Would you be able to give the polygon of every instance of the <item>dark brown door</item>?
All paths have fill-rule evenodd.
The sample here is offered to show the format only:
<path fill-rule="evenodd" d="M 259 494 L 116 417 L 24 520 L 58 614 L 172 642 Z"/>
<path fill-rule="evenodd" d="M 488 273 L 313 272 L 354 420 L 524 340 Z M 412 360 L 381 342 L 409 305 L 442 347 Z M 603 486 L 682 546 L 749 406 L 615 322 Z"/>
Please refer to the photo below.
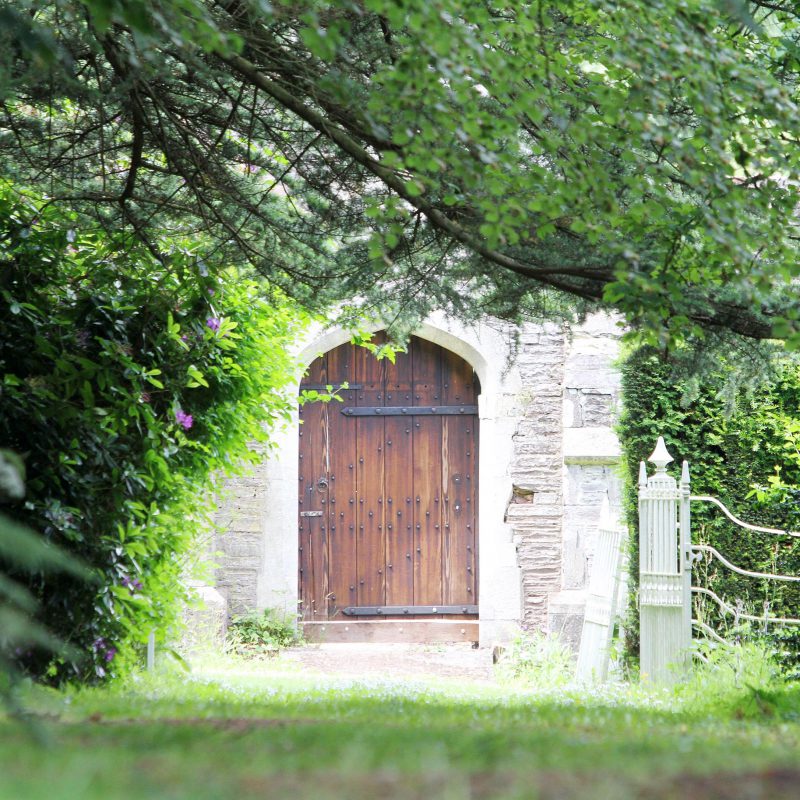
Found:
<path fill-rule="evenodd" d="M 408 353 L 397 355 L 396 363 L 377 359 L 364 348 L 345 344 L 314 360 L 300 388 L 316 388 L 348 382 L 351 388 L 340 392 L 343 402 L 308 402 L 301 408 L 299 480 L 299 584 L 302 618 L 307 622 L 341 620 L 476 618 L 478 601 L 477 548 L 478 381 L 471 367 L 460 357 L 431 342 L 412 337 Z"/>

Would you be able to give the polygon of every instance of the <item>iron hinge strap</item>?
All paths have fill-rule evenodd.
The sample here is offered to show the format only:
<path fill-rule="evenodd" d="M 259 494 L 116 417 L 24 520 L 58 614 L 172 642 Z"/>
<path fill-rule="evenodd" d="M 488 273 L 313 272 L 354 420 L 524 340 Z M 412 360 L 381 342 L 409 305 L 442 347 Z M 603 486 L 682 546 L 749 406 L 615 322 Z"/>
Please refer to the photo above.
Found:
<path fill-rule="evenodd" d="M 472 604 L 461 604 L 463 605 L 409 606 L 366 606 L 346 607 L 341 610 L 343 614 L 349 616 L 392 616 L 399 615 L 406 616 L 440 614 L 447 615 L 478 614 L 478 605 Z"/>
<path fill-rule="evenodd" d="M 357 407 L 347 406 L 341 408 L 341 413 L 346 416 L 417 416 L 448 415 L 474 415 L 478 413 L 478 405 L 446 405 L 444 406 L 405 406 L 401 407 L 379 406 L 361 406 Z"/>

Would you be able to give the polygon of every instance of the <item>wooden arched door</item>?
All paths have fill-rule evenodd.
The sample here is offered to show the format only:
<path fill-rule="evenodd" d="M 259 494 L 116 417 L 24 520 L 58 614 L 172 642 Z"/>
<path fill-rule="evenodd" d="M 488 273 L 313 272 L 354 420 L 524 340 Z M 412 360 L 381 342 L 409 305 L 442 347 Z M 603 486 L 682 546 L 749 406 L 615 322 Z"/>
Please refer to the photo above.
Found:
<path fill-rule="evenodd" d="M 367 349 L 345 343 L 314 360 L 300 389 L 350 384 L 339 393 L 344 402 L 308 402 L 301 407 L 299 481 L 299 592 L 304 631 L 308 639 L 328 641 L 477 641 L 478 593 L 477 469 L 478 461 L 478 380 L 471 366 L 457 355 L 428 341 L 413 336 L 407 353 L 397 353 L 396 362 L 376 359 Z"/>

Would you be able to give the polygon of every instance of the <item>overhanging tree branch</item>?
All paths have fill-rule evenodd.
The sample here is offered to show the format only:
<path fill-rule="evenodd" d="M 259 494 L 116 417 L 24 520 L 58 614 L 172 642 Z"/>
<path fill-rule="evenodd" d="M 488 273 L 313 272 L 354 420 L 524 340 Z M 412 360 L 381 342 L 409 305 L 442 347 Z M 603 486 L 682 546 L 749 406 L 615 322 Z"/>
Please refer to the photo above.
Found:
<path fill-rule="evenodd" d="M 585 293 L 580 287 L 571 285 L 553 276 L 548 270 L 526 264 L 487 246 L 475 236 L 438 209 L 422 195 L 411 194 L 405 181 L 369 154 L 367 150 L 343 130 L 277 83 L 266 76 L 251 62 L 238 54 L 222 58 L 240 74 L 328 138 L 358 163 L 366 168 L 389 188 L 412 206 L 422 212 L 433 225 L 449 234 L 456 240 L 488 261 L 525 277 L 531 278 L 552 287 L 594 300 L 599 299 L 599 294 Z"/>
<path fill-rule="evenodd" d="M 798 273 L 796 206 L 800 157 L 788 132 L 797 125 L 792 93 L 800 82 L 794 63 L 766 51 L 755 30 L 731 34 L 712 0 L 682 12 L 679 0 L 643 6 L 633 0 L 598 0 L 590 22 L 567 4 L 540 2 L 535 18 L 523 2 L 496 9 L 450 0 L 435 5 L 413 0 L 383 18 L 349 2 L 275 4 L 274 13 L 256 13 L 248 2 L 194 0 L 220 34 L 209 44 L 167 0 L 159 26 L 142 48 L 134 20 L 117 11 L 110 25 L 98 31 L 83 0 L 64 0 L 82 11 L 62 17 L 58 34 L 76 63 L 68 75 L 55 69 L 52 98 L 21 67 L 0 133 L 2 174 L 25 183 L 47 181 L 51 198 L 78 198 L 75 212 L 109 229 L 130 229 L 153 242 L 165 231 L 191 238 L 206 257 L 257 269 L 314 309 L 358 294 L 367 303 L 387 302 L 393 315 L 407 303 L 409 320 L 440 306 L 469 315 L 484 310 L 506 318 L 603 306 L 620 310 L 632 324 L 655 332 L 660 342 L 680 338 L 681 329 L 730 332 L 754 338 L 772 336 L 774 318 L 791 334 L 800 315 L 798 296 L 787 288 Z M 768 9 L 797 41 L 790 11 Z M 228 34 L 239 36 L 242 49 L 228 47 Z M 776 163 L 790 179 L 772 180 Z"/>

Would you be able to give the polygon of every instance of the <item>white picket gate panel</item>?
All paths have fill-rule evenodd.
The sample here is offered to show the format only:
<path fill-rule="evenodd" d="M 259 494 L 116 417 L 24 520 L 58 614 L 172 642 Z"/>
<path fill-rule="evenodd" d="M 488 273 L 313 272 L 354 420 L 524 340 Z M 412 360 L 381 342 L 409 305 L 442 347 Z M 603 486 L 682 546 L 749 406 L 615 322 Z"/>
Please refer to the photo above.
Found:
<path fill-rule="evenodd" d="M 602 682 L 607 679 L 610 654 L 622 578 L 623 548 L 626 530 L 612 519 L 607 497 L 603 505 L 588 590 L 587 599 L 578 656 L 576 676 L 579 681 L 587 683 Z"/>

